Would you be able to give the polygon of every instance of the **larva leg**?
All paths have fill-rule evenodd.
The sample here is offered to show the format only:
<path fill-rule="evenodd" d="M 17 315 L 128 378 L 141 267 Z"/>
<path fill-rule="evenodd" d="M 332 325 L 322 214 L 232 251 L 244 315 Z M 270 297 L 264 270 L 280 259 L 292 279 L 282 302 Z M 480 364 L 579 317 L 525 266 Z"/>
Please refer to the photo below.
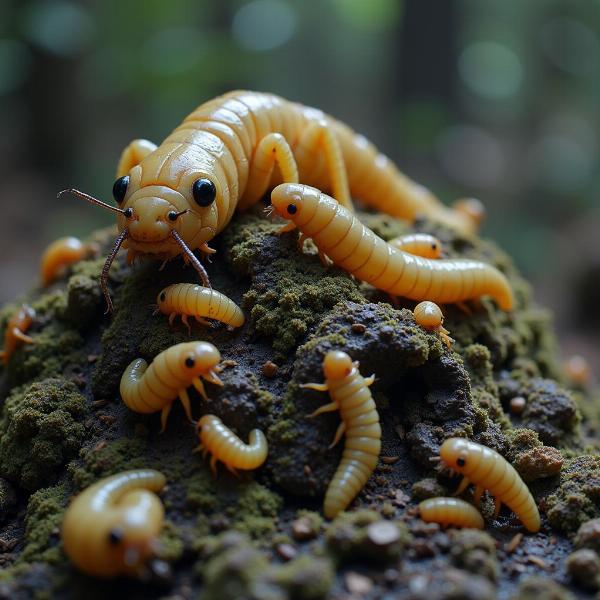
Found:
<path fill-rule="evenodd" d="M 302 233 L 299 238 L 298 241 L 298 247 L 302 252 L 304 245 L 305 241 L 308 239 L 308 235 L 307 237 L 304 233 Z"/>
<path fill-rule="evenodd" d="M 457 496 L 461 494 L 470 484 L 470 482 L 467 477 L 464 477 L 456 491 L 455 491 L 453 495 Z"/>
<path fill-rule="evenodd" d="M 336 402 L 331 402 L 320 407 L 312 413 L 306 416 L 309 418 L 313 418 L 321 414 L 329 412 L 333 412 L 339 409 L 339 408 Z"/>
<path fill-rule="evenodd" d="M 325 121 L 318 121 L 311 124 L 300 137 L 299 147 L 309 157 L 323 150 L 330 179 L 333 197 L 348 210 L 354 211 L 350 193 L 346 168 L 339 142 Z"/>
<path fill-rule="evenodd" d="M 332 442 L 327 448 L 331 449 L 337 445 L 341 439 L 345 432 L 346 428 L 346 424 L 343 420 L 339 425 L 336 431 L 336 433 Z"/>
<path fill-rule="evenodd" d="M 440 327 L 439 332 L 440 337 L 443 343 L 449 348 L 451 348 L 454 341 L 454 339 L 449 335 L 449 331 L 444 328 L 445 327 Z"/>
<path fill-rule="evenodd" d="M 484 491 L 484 487 L 480 485 L 477 485 L 475 489 L 473 499 L 475 504 L 478 508 L 480 507 L 481 499 L 482 495 Z"/>
<path fill-rule="evenodd" d="M 186 325 L 188 332 L 189 335 L 191 335 L 191 327 L 188 320 L 188 316 L 185 314 L 182 315 L 182 320 L 185 325 Z"/>
<path fill-rule="evenodd" d="M 29 336 L 23 333 L 20 329 L 16 328 L 14 328 L 12 333 L 14 337 L 18 338 L 20 340 L 25 343 L 30 344 L 34 344 L 35 340 Z"/>
<path fill-rule="evenodd" d="M 202 375 L 203 378 L 210 383 L 215 384 L 213 385 L 223 386 L 223 383 L 221 379 L 220 379 L 215 371 L 210 371 Z"/>
<path fill-rule="evenodd" d="M 239 478 L 240 476 L 238 471 L 233 467 L 228 464 L 226 464 L 226 466 L 230 473 L 232 473 L 235 477 Z"/>
<path fill-rule="evenodd" d="M 375 374 L 372 374 L 372 375 L 364 379 L 365 384 L 368 388 L 369 387 L 374 383 L 375 379 Z"/>
<path fill-rule="evenodd" d="M 306 383 L 299 386 L 303 389 L 311 389 L 316 391 L 325 392 L 329 391 L 329 387 L 328 387 L 327 383 Z"/>
<path fill-rule="evenodd" d="M 186 389 L 184 389 L 179 391 L 179 398 L 182 404 L 187 417 L 190 422 L 194 422 L 192 417 L 190 399 Z"/>
<path fill-rule="evenodd" d="M 174 312 L 169 315 L 169 325 L 172 326 L 173 326 L 177 316 L 177 313 Z"/>
<path fill-rule="evenodd" d="M 213 477 L 215 477 L 216 479 L 217 473 L 217 464 L 218 460 L 217 457 L 213 455 L 210 460 L 210 466 Z"/>
<path fill-rule="evenodd" d="M 206 393 L 204 385 L 200 378 L 197 378 L 193 379 L 192 384 L 194 387 L 203 398 L 208 401 L 208 397 Z"/>
<path fill-rule="evenodd" d="M 212 323 L 206 319 L 205 318 L 194 315 L 194 317 L 198 323 L 199 323 L 207 327 L 212 327 Z"/>
<path fill-rule="evenodd" d="M 166 428 L 168 417 L 172 407 L 172 403 L 169 403 L 162 409 L 161 414 L 161 426 L 160 433 L 164 433 L 164 432 Z"/>
<path fill-rule="evenodd" d="M 493 514 L 494 518 L 497 518 L 499 514 L 501 508 L 502 502 L 497 496 L 494 500 L 495 504 L 494 505 L 494 512 Z"/>
<path fill-rule="evenodd" d="M 249 177 L 244 195 L 244 199 L 239 208 L 246 208 L 260 199 L 265 193 L 269 187 L 275 165 L 278 165 L 284 183 L 299 183 L 298 169 L 295 158 L 289 145 L 284 136 L 279 133 L 270 133 L 260 140 L 256 147 L 253 158 Z"/>
<path fill-rule="evenodd" d="M 130 170 L 141 162 L 147 155 L 156 150 L 157 146 L 153 143 L 144 139 L 136 139 L 131 142 L 123 151 L 120 158 L 117 169 L 117 178 L 127 175 Z"/>

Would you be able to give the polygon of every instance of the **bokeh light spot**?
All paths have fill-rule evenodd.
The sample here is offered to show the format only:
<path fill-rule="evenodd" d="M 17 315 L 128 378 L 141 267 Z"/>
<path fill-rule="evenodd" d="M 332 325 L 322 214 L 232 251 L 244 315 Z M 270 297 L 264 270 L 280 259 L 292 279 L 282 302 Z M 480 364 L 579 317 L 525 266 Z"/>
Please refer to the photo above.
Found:
<path fill-rule="evenodd" d="M 162 29 L 148 39 L 144 45 L 140 57 L 147 72 L 163 75 L 182 75 L 194 69 L 198 65 L 200 54 L 205 47 L 200 31 L 190 27 L 171 27 Z"/>
<path fill-rule="evenodd" d="M 89 13 L 81 5 L 61 0 L 32 3 L 24 12 L 22 26 L 24 37 L 32 43 L 45 50 L 63 57 L 75 56 L 89 45 L 94 29 Z"/>
<path fill-rule="evenodd" d="M 474 43 L 466 47 L 459 56 L 458 67 L 460 77 L 469 90 L 483 97 L 491 99 L 506 99 L 518 92 L 522 83 L 523 71 L 520 59 L 509 47 L 498 43 L 486 41 Z"/>
<path fill-rule="evenodd" d="M 234 16 L 232 26 L 233 36 L 240 46 L 253 51 L 266 51 L 274 49 L 283 45 L 292 37 L 296 28 L 296 14 L 288 4 L 279 0 L 254 0 L 239 9 Z"/>
<path fill-rule="evenodd" d="M 334 0 L 334 5 L 340 15 L 345 21 L 356 29 L 373 32 L 379 32 L 384 31 L 396 26 L 402 14 L 403 4 L 402 0 Z"/>

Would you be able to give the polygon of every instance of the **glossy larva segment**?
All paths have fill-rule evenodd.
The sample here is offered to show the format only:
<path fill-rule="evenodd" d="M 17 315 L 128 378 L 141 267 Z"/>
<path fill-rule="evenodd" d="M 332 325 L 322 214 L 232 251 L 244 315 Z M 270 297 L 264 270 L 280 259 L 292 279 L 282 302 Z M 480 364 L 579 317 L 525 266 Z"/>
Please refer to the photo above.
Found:
<path fill-rule="evenodd" d="M 161 313 L 169 316 L 171 322 L 179 314 L 186 323 L 187 317 L 194 317 L 201 322 L 205 318 L 213 319 L 224 323 L 232 327 L 241 327 L 245 319 L 242 310 L 230 299 L 216 290 L 198 285 L 181 283 L 172 285 L 165 288 L 160 292 L 157 298 L 157 304 Z"/>
<path fill-rule="evenodd" d="M 484 529 L 484 521 L 480 512 L 472 505 L 463 500 L 457 498 L 441 497 L 436 497 L 420 502 L 418 507 L 421 519 L 427 522 L 435 522 L 445 526 L 450 526 L 481 529 Z"/>
<path fill-rule="evenodd" d="M 158 538 L 164 522 L 164 509 L 161 501 L 156 494 L 165 486 L 166 479 L 162 473 L 149 469 L 139 469 L 120 473 L 100 480 L 76 496 L 67 509 L 61 527 L 61 535 L 65 552 L 79 570 L 96 577 L 109 578 L 122 575 L 139 576 L 148 560 L 155 554 Z"/>
<path fill-rule="evenodd" d="M 408 253 L 426 258 L 435 259 L 440 257 L 442 252 L 442 245 L 439 239 L 432 235 L 424 233 L 414 233 L 397 237 L 389 240 L 388 243 L 397 249 Z"/>
<path fill-rule="evenodd" d="M 258 468 L 265 462 L 268 452 L 268 444 L 265 436 L 261 430 L 255 428 L 250 432 L 248 445 L 235 434 L 216 415 L 205 415 L 199 420 L 197 427 L 200 444 L 195 451 L 202 451 L 203 455 L 211 454 L 210 464 L 214 475 L 216 471 L 216 466 L 219 461 L 223 462 L 228 469 L 235 474 L 237 470 L 253 470 Z"/>
<path fill-rule="evenodd" d="M 85 243 L 75 237 L 70 236 L 61 238 L 50 244 L 45 250 L 42 256 L 40 264 L 40 270 L 42 285 L 45 287 L 52 283 L 65 268 L 98 252 L 98 247 L 94 244 Z"/>
<path fill-rule="evenodd" d="M 416 323 L 428 331 L 437 332 L 440 336 L 443 342 L 450 348 L 453 342 L 448 331 L 443 326 L 444 319 L 443 314 L 439 306 L 433 302 L 427 301 L 423 301 L 416 306 L 413 312 Z M 428 293 L 433 293 L 431 288 Z"/>
<path fill-rule="evenodd" d="M 526 485 L 513 467 L 499 454 L 490 448 L 462 438 L 449 438 L 442 445 L 440 449 L 440 457 L 446 466 L 464 476 L 457 493 L 461 492 L 470 484 L 476 485 L 475 496 L 476 504 L 479 505 L 481 495 L 486 488 L 496 500 L 496 516 L 503 502 L 519 517 L 526 529 L 534 533 L 539 531 L 541 525 L 539 512 L 534 499 Z"/>
<path fill-rule="evenodd" d="M 496 268 L 483 262 L 465 259 L 443 260 L 428 259 L 398 250 L 377 236 L 357 219 L 355 215 L 328 196 L 309 186 L 297 184 L 281 184 L 272 191 L 271 200 L 274 211 L 280 216 L 297 225 L 305 239 L 311 238 L 319 250 L 336 264 L 360 280 L 368 282 L 393 296 L 400 296 L 419 301 L 428 300 L 441 304 L 457 302 L 491 296 L 503 310 L 511 310 L 514 303 L 512 290 L 505 276 Z M 293 215 L 286 210 L 291 203 L 296 207 Z M 349 228 L 340 227 L 340 219 L 350 223 Z M 312 215 L 308 221 L 303 221 L 304 210 Z"/>
<path fill-rule="evenodd" d="M 19 344 L 23 343 L 28 344 L 33 344 L 36 340 L 25 334 L 31 326 L 36 315 L 35 311 L 30 305 L 22 304 L 13 314 L 9 319 L 6 325 L 3 350 L 0 353 L 0 360 L 6 365 L 11 356 Z"/>
<path fill-rule="evenodd" d="M 329 392 L 331 402 L 316 410 L 310 417 L 336 410 L 340 411 L 341 422 L 332 446 L 336 444 L 345 432 L 345 444 L 341 461 L 327 489 L 324 501 L 324 515 L 331 519 L 347 507 L 360 492 L 377 465 L 381 447 L 381 431 L 378 414 L 368 386 L 374 382 L 374 376 L 364 379 L 358 369 L 358 363 L 353 363 L 350 357 L 342 351 L 331 351 L 325 356 L 323 365 L 325 378 L 325 384 L 308 383 L 300 386 L 304 388 Z"/>
<path fill-rule="evenodd" d="M 172 346 L 157 355 L 150 365 L 143 359 L 136 359 L 127 367 L 121 379 L 120 392 L 125 405 L 132 411 L 146 414 L 161 411 L 161 424 L 163 431 L 173 402 L 179 397 L 190 421 L 192 420 L 190 403 L 187 388 L 193 385 L 198 392 L 206 399 L 206 394 L 202 379 L 218 385 L 223 385 L 218 376 L 218 364 L 220 360 L 220 353 L 214 345 L 203 341 L 193 341 Z"/>

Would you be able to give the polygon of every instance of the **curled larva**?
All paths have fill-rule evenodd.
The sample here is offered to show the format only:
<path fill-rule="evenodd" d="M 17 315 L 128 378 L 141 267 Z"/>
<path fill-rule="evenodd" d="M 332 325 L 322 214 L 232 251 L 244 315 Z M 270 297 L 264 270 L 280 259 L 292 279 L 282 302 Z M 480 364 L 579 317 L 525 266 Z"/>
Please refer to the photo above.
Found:
<path fill-rule="evenodd" d="M 4 342 L 4 347 L 0 354 L 0 359 L 5 365 L 16 348 L 20 343 L 32 344 L 36 341 L 25 333 L 31 325 L 35 317 L 35 312 L 33 308 L 24 303 L 10 318 L 6 326 Z"/>
<path fill-rule="evenodd" d="M 435 497 L 420 502 L 418 506 L 421 519 L 427 522 L 435 522 L 445 526 L 450 525 L 460 527 L 484 529 L 484 521 L 480 512 L 472 505 L 463 500 L 457 498 L 439 497 Z"/>
<path fill-rule="evenodd" d="M 314 412 L 309 417 L 336 410 L 340 411 L 341 422 L 330 447 L 334 447 L 345 433 L 345 443 L 342 459 L 327 489 L 324 502 L 324 513 L 327 518 L 333 518 L 348 506 L 363 488 L 377 464 L 381 448 L 381 431 L 378 414 L 369 387 L 374 382 L 374 376 L 364 379 L 358 370 L 358 363 L 353 363 L 350 357 L 342 351 L 331 351 L 326 354 L 323 364 L 325 383 L 306 383 L 300 387 L 321 391 L 329 391 L 331 402 L 322 406 Z"/>
<path fill-rule="evenodd" d="M 328 257 L 339 267 L 361 280 L 393 296 L 401 296 L 419 301 L 427 299 L 439 303 L 455 303 L 490 295 L 503 310 L 511 310 L 514 302 L 512 290 L 505 276 L 497 269 L 483 262 L 465 259 L 435 260 L 420 257 L 398 250 L 377 236 L 339 203 L 315 188 L 298 184 L 281 184 L 274 189 L 271 196 L 272 210 L 295 225 L 302 233 L 301 242 L 310 237 L 318 249 L 322 260 Z"/>
<path fill-rule="evenodd" d="M 440 258 L 442 251 L 442 245 L 439 239 L 432 235 L 424 233 L 414 233 L 397 237 L 389 240 L 388 243 L 397 249 L 414 255 L 432 259 Z"/>
<path fill-rule="evenodd" d="M 200 445 L 195 449 L 202 452 L 204 458 L 207 453 L 211 454 L 210 465 L 214 475 L 216 471 L 217 461 L 223 462 L 228 469 L 235 474 L 237 469 L 242 470 L 254 470 L 261 466 L 267 458 L 268 446 L 266 438 L 262 431 L 254 428 L 249 435 L 249 444 L 245 443 L 226 426 L 216 415 L 205 415 L 199 421 L 197 426 Z"/>
<path fill-rule="evenodd" d="M 429 331 L 437 332 L 444 343 L 450 348 L 454 340 L 450 337 L 449 332 L 443 326 L 444 319 L 443 314 L 439 306 L 433 302 L 427 301 L 423 301 L 416 306 L 413 312 L 416 323 L 425 329 Z"/>
<path fill-rule="evenodd" d="M 181 283 L 168 286 L 159 293 L 157 300 L 158 308 L 162 314 L 169 315 L 169 322 L 172 324 L 177 315 L 181 315 L 182 320 L 189 328 L 188 317 L 193 317 L 204 325 L 209 323 L 203 318 L 210 318 L 225 323 L 231 327 L 241 327 L 244 322 L 244 315 L 241 309 L 229 298 L 214 289 L 192 284 Z"/>
<path fill-rule="evenodd" d="M 203 397 L 207 398 L 201 378 L 214 384 L 223 385 L 217 374 L 220 360 L 220 353 L 214 345 L 203 341 L 193 341 L 172 346 L 156 356 L 150 367 L 144 359 L 136 359 L 127 367 L 121 379 L 120 388 L 121 397 L 128 408 L 138 413 L 153 413 L 161 410 L 161 432 L 165 429 L 168 416 L 175 399 L 179 398 L 190 421 L 192 421 L 190 401 L 187 389 L 192 384 Z"/>
<path fill-rule="evenodd" d="M 528 530 L 535 533 L 540 530 L 540 515 L 536 504 L 528 488 L 516 471 L 502 456 L 490 448 L 462 438 L 449 438 L 442 445 L 440 449 L 440 457 L 447 467 L 465 476 L 464 477 L 455 495 L 462 493 L 468 485 L 472 484 L 476 486 L 474 497 L 476 505 L 479 506 L 482 493 L 486 488 L 495 498 L 495 516 L 497 516 L 502 503 L 506 504 L 519 518 Z"/>
<path fill-rule="evenodd" d="M 66 267 L 96 253 L 99 249 L 93 244 L 87 244 L 75 237 L 64 237 L 55 241 L 48 246 L 42 255 L 40 268 L 42 283 L 44 287 L 48 286 Z"/>
<path fill-rule="evenodd" d="M 76 496 L 67 509 L 62 523 L 61 532 L 65 553 L 80 570 L 92 576 L 108 578 L 123 575 L 135 576 L 141 574 L 147 561 L 156 553 L 157 539 L 163 526 L 164 509 L 161 501 L 155 493 L 161 490 L 166 482 L 164 475 L 150 468 L 123 472 L 100 480 Z"/>

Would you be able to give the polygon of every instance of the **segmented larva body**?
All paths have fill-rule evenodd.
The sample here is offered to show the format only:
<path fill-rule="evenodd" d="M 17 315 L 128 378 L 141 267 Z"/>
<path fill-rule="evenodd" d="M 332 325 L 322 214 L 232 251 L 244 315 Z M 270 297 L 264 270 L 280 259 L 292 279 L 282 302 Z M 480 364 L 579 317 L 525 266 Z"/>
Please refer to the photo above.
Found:
<path fill-rule="evenodd" d="M 462 474 L 464 477 L 456 493 L 461 494 L 470 483 L 476 486 L 474 498 L 478 507 L 482 493 L 486 488 L 495 498 L 495 515 L 498 515 L 502 503 L 506 504 L 519 517 L 526 529 L 534 533 L 540 530 L 540 515 L 536 504 L 529 490 L 515 469 L 499 454 L 490 448 L 462 438 L 450 438 L 443 443 L 440 449 L 440 457 L 447 467 Z"/>
<path fill-rule="evenodd" d="M 467 214 L 443 206 L 431 193 L 405 176 L 366 139 L 321 111 L 269 94 L 246 91 L 234 91 L 198 106 L 158 147 L 147 140 L 134 140 L 122 153 L 113 190 L 119 208 L 112 207 L 76 190 L 67 190 L 88 201 L 118 213 L 119 236 L 107 261 L 102 280 L 104 292 L 111 310 L 107 285 L 108 269 L 120 247 L 128 248 L 131 260 L 138 255 L 152 255 L 161 260 L 183 255 L 192 261 L 205 286 L 209 285 L 207 273 L 191 252 L 196 249 L 206 253 L 214 253 L 207 243 L 228 224 L 236 208 L 245 209 L 258 200 L 276 183 L 302 181 L 327 190 L 348 209 L 352 208 L 351 195 L 382 211 L 412 221 L 418 214 L 434 217 L 464 229 L 473 230 L 475 224 Z"/>
<path fill-rule="evenodd" d="M 42 283 L 44 287 L 48 286 L 66 267 L 92 255 L 96 253 L 99 249 L 93 244 L 87 244 L 75 237 L 64 237 L 55 241 L 48 246 L 42 255 L 40 268 Z"/>
<path fill-rule="evenodd" d="M 62 523 L 61 534 L 66 554 L 80 570 L 92 576 L 107 578 L 123 575 L 139 576 L 148 560 L 155 554 L 156 542 L 162 528 L 164 519 L 164 509 L 161 501 L 155 493 L 164 487 L 166 480 L 162 473 L 148 468 L 123 472 L 101 480 L 86 489 L 75 498 L 67 509 Z"/>
<path fill-rule="evenodd" d="M 158 296 L 157 302 L 160 312 L 169 316 L 169 322 L 172 324 L 177 315 L 181 315 L 183 322 L 188 326 L 188 317 L 193 317 L 203 324 L 207 324 L 206 318 L 217 320 L 233 327 L 241 327 L 245 321 L 243 311 L 229 298 L 216 290 L 198 285 L 181 283 L 169 286 L 162 290 Z"/>
<path fill-rule="evenodd" d="M 35 317 L 35 312 L 33 308 L 24 303 L 11 317 L 7 323 L 4 340 L 4 347 L 0 354 L 0 359 L 5 365 L 16 348 L 20 343 L 32 344 L 36 341 L 25 333 L 30 327 Z"/>
<path fill-rule="evenodd" d="M 351 359 L 346 353 L 339 351 L 331 351 L 325 356 L 323 364 L 325 383 L 321 384 L 312 383 L 300 385 L 301 387 L 321 391 L 329 391 L 331 402 L 322 406 L 309 416 L 311 417 L 327 412 L 339 410 L 341 419 L 332 447 L 345 435 L 345 445 L 341 461 L 327 489 L 324 501 L 324 515 L 331 519 L 347 507 L 363 488 L 377 464 L 381 448 L 381 431 L 378 414 L 369 387 L 374 382 L 374 376 L 365 379 L 360 375 L 357 362 L 353 363 Z"/>
<path fill-rule="evenodd" d="M 143 359 L 136 359 L 126 368 L 121 379 L 120 388 L 121 396 L 126 406 L 135 412 L 148 414 L 161 411 L 161 423 L 163 432 L 173 402 L 179 397 L 189 420 L 192 421 L 190 400 L 186 389 L 192 385 L 203 397 L 207 398 L 201 378 L 218 385 L 223 385 L 217 374 L 221 355 L 215 346 L 207 342 L 194 341 L 175 345 L 157 355 L 150 365 Z"/>
<path fill-rule="evenodd" d="M 513 305 L 513 294 L 506 277 L 497 269 L 482 262 L 464 259 L 444 260 L 434 260 L 420 257 L 398 250 L 377 236 L 341 205 L 315 188 L 298 184 L 281 184 L 272 191 L 271 200 L 273 209 L 282 217 L 294 223 L 302 233 L 301 241 L 310 237 L 322 255 L 329 257 L 335 264 L 361 280 L 394 296 L 401 296 L 419 301 L 427 299 L 439 303 L 453 303 L 488 295 L 494 298 L 502 310 L 510 310 Z"/>
<path fill-rule="evenodd" d="M 266 438 L 262 431 L 254 428 L 249 435 L 249 444 L 245 443 L 226 426 L 216 415 L 205 415 L 199 421 L 197 427 L 200 444 L 196 450 L 202 452 L 204 458 L 207 453 L 211 454 L 210 465 L 214 475 L 216 471 L 217 461 L 223 462 L 228 469 L 235 474 L 237 469 L 242 470 L 253 470 L 258 468 L 265 462 L 268 452 L 268 446 Z"/>
<path fill-rule="evenodd" d="M 397 237 L 389 240 L 388 243 L 397 249 L 414 255 L 432 259 L 436 259 L 440 257 L 442 252 L 442 244 L 435 236 L 424 233 L 414 233 Z"/>
<path fill-rule="evenodd" d="M 450 348 L 454 340 L 450 337 L 449 332 L 443 326 L 444 319 L 443 314 L 439 306 L 433 302 L 427 301 L 423 301 L 416 306 L 413 313 L 416 323 L 428 331 L 437 332 L 440 336 L 441 340 Z"/>
<path fill-rule="evenodd" d="M 472 505 L 463 500 L 457 498 L 439 497 L 423 500 L 418 506 L 420 517 L 423 521 L 438 523 L 445 526 L 450 525 L 460 527 L 482 529 L 484 528 L 484 521 L 480 512 Z"/>

